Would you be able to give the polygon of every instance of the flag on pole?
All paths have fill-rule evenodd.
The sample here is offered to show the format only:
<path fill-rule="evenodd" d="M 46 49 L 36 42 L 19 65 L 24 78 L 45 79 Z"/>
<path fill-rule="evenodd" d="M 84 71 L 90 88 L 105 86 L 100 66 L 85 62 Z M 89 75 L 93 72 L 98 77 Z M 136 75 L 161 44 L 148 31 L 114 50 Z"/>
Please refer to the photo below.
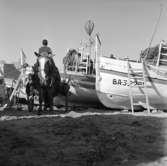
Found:
<path fill-rule="evenodd" d="M 23 66 L 26 62 L 26 55 L 24 51 L 23 50 L 22 48 L 21 50 L 21 66 Z"/>

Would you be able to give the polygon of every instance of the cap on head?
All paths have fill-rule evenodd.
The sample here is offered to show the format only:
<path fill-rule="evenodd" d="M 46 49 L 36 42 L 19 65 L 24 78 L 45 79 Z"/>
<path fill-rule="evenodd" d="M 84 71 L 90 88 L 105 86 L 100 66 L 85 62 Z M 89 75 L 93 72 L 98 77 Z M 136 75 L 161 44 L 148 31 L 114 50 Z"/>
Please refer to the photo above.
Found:
<path fill-rule="evenodd" d="M 45 38 L 42 42 L 43 45 L 46 46 L 48 45 L 48 42 Z"/>

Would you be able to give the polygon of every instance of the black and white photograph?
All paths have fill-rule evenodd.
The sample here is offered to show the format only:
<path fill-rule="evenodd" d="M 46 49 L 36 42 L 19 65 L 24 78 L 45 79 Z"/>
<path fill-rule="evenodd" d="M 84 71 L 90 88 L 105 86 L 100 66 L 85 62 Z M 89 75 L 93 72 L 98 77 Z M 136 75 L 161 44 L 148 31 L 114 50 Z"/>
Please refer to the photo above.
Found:
<path fill-rule="evenodd" d="M 0 166 L 167 166 L 167 0 L 162 0 L 0 0 Z"/>

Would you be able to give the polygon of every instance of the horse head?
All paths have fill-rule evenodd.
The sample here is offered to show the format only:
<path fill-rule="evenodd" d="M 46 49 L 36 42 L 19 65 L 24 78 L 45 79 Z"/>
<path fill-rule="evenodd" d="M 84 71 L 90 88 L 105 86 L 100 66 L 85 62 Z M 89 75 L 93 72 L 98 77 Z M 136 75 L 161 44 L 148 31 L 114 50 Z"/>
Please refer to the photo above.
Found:
<path fill-rule="evenodd" d="M 46 86 L 50 84 L 53 70 L 53 65 L 52 67 L 51 59 L 47 56 L 41 56 L 39 57 L 38 58 L 38 76 L 40 80 L 40 82 L 41 84 Z"/>

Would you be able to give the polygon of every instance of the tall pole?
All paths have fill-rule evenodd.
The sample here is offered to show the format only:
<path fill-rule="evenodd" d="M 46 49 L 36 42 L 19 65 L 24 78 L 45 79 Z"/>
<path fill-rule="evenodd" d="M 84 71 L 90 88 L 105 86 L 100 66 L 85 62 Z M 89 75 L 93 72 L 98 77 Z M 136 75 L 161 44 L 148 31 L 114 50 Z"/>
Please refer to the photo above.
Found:
<path fill-rule="evenodd" d="M 89 43 L 88 41 L 89 45 L 89 49 L 88 62 L 88 74 L 90 74 L 90 66 L 91 52 L 91 44 L 92 46 L 91 39 L 91 35 L 93 31 L 94 27 L 94 22 L 92 20 L 88 20 L 85 25 L 85 30 L 89 37 Z"/>
<path fill-rule="evenodd" d="M 90 74 L 90 65 L 91 53 L 91 36 L 89 36 L 89 51 L 88 64 L 88 74 Z"/>

